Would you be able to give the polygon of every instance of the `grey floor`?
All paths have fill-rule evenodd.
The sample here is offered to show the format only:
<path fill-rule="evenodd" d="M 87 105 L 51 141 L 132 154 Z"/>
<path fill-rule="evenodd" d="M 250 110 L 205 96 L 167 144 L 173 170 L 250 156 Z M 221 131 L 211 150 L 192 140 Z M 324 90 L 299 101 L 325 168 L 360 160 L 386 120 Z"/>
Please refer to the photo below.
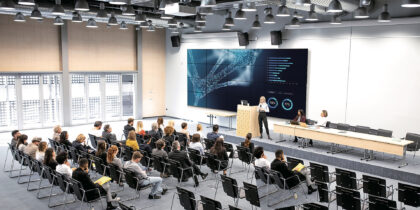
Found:
<path fill-rule="evenodd" d="M 387 177 L 387 185 L 392 185 L 396 187 L 398 182 L 411 183 L 415 182 L 400 180 L 411 180 L 405 176 L 411 172 L 414 177 L 420 174 L 420 170 L 417 166 L 409 165 L 404 168 L 398 169 L 399 162 L 390 160 L 392 156 L 384 156 L 385 160 L 375 160 L 370 162 L 360 161 L 361 152 L 356 150 L 346 154 L 326 155 L 327 145 L 316 142 L 314 148 L 301 149 L 295 144 L 290 141 L 279 143 L 275 143 L 267 139 L 254 139 L 253 141 L 258 145 L 264 146 L 269 160 L 275 159 L 273 151 L 280 147 L 286 151 L 287 155 L 303 159 L 308 166 L 310 162 L 316 162 L 329 165 L 329 171 L 334 171 L 336 167 L 352 169 L 358 171 L 357 175 L 359 179 L 364 174 L 378 176 L 377 173 L 387 173 L 386 169 L 391 169 L 393 173 L 401 175 L 394 178 L 388 178 L 395 175 L 386 175 L 380 177 Z M 47 204 L 49 199 L 36 199 L 36 191 L 28 192 L 26 189 L 26 184 L 17 185 L 16 178 L 9 178 L 7 173 L 0 171 L 0 197 L 1 209 L 48 209 Z M 261 198 L 261 209 L 273 209 L 290 206 L 296 206 L 299 204 L 307 202 L 316 202 L 318 198 L 316 193 L 307 197 L 301 191 L 297 191 L 297 199 L 290 198 L 292 192 L 282 191 L 278 191 L 277 193 Z M 199 188 L 194 189 L 192 181 L 183 184 L 183 187 L 195 192 L 197 199 L 201 195 L 211 198 L 214 198 L 222 203 L 223 208 L 228 208 L 228 205 L 233 205 L 234 201 L 224 193 L 220 183 L 217 193 L 214 187 L 215 183 L 214 179 L 201 183 Z M 175 190 L 171 190 L 159 200 L 148 200 L 147 196 L 150 190 L 146 190 L 141 193 L 141 199 L 133 200 L 125 203 L 129 205 L 134 205 L 138 209 L 152 206 L 148 209 L 170 209 Z M 35 136 L 40 136 L 45 140 L 52 135 L 52 129 L 35 129 L 21 132 L 29 135 L 29 139 Z M 5 158 L 6 145 L 10 140 L 10 133 L 0 133 L 0 161 L 3 165 Z M 72 140 L 80 133 L 87 133 L 92 125 L 82 125 L 62 129 L 69 131 Z M 225 136 L 225 141 L 237 144 L 242 139 L 235 136 L 233 131 L 222 128 L 221 131 Z M 255 183 L 255 179 L 247 179 L 245 171 L 241 173 L 234 173 L 230 176 L 235 178 L 241 187 L 243 181 Z M 118 194 L 123 200 L 133 196 L 134 192 L 126 186 L 124 191 Z M 119 136 L 123 132 L 117 128 L 122 128 L 125 122 L 111 122 L 114 132 Z M 243 209 L 251 209 L 250 204 L 244 199 L 240 199 L 237 207 Z M 240 171 L 243 167 L 239 160 L 235 159 L 233 162 L 233 167 L 232 172 Z M 168 178 L 163 181 L 170 188 L 176 187 L 176 182 L 173 178 Z M 80 202 L 65 206 L 69 209 L 76 209 L 80 208 Z M 267 207 L 267 199 L 271 203 L 281 200 L 286 200 L 272 207 Z M 173 203 L 173 209 L 182 209 L 177 198 Z M 155 119 L 151 119 L 143 120 L 147 129 Z M 266 194 L 267 187 L 260 187 L 260 197 Z M 195 128 L 197 122 L 189 122 L 191 133 Z M 181 120 L 175 120 L 176 124 L 176 130 L 180 129 Z M 365 172 L 370 167 L 376 167 L 374 173 Z M 289 138 L 278 135 L 272 135 L 276 139 L 280 139 Z M 336 202 L 330 203 L 330 209 L 336 209 Z M 151 176 L 158 176 L 158 172 L 152 171 Z M 271 185 L 268 190 L 270 192 L 276 189 Z M 209 172 L 205 165 L 202 171 Z M 333 183 L 330 188 L 335 190 L 335 183 Z M 95 209 L 100 209 L 100 205 L 95 204 Z M 63 210 L 64 206 L 53 208 Z M 397 200 L 397 192 L 392 199 Z M 211 174 L 208 179 L 212 179 L 215 175 Z M 411 163 L 413 163 L 420 160 L 413 159 Z M 404 206 L 408 209 L 415 209 L 415 208 Z M 63 197 L 53 198 L 53 202 L 57 199 Z M 307 191 L 305 186 L 302 191 Z M 328 205 L 322 202 L 321 205 Z M 363 198 L 365 194 L 361 193 Z M 378 155 L 382 158 L 382 154 Z M 112 189 L 116 189 L 115 185 Z M 86 205 L 83 209 L 87 209 Z"/>

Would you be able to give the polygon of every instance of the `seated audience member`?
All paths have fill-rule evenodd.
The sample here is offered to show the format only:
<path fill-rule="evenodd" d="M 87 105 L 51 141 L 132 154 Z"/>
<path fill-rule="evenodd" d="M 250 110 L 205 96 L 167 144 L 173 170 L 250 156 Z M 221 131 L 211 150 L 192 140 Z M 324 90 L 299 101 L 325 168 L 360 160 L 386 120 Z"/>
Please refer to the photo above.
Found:
<path fill-rule="evenodd" d="M 176 134 L 177 133 L 175 127 L 175 122 L 173 120 L 169 120 L 168 122 L 168 126 L 172 127 L 174 129 L 173 133 Z"/>
<path fill-rule="evenodd" d="M 60 138 L 60 135 L 62 131 L 62 129 L 60 125 L 56 125 L 53 129 L 53 138 L 51 138 L 55 141 L 59 142 Z"/>
<path fill-rule="evenodd" d="M 79 134 L 76 139 L 77 140 L 73 141 L 72 146 L 77 150 L 86 153 L 92 153 L 93 151 L 93 150 L 90 146 L 86 145 L 86 138 L 83 134 Z"/>
<path fill-rule="evenodd" d="M 67 146 L 72 146 L 72 143 L 68 140 L 69 138 L 68 132 L 66 131 L 62 131 L 60 135 L 60 138 L 59 143 L 62 144 L 66 145 Z"/>
<path fill-rule="evenodd" d="M 20 151 L 23 152 L 24 150 L 27 146 L 27 142 L 28 136 L 24 134 L 23 134 L 19 136 L 17 146 L 16 144 L 16 148 Z"/>
<path fill-rule="evenodd" d="M 40 142 L 38 146 L 38 151 L 37 149 L 35 157 L 36 159 L 37 160 L 41 162 L 43 162 L 45 154 L 45 152 L 47 148 L 47 142 L 43 141 L 44 142 Z"/>
<path fill-rule="evenodd" d="M 222 138 L 218 138 L 213 146 L 210 150 L 210 153 L 216 155 L 218 160 L 220 160 L 220 169 L 224 169 L 223 172 L 223 173 L 225 176 L 227 171 L 225 170 L 228 166 L 229 157 L 223 143 L 224 143 L 223 139 Z"/>
<path fill-rule="evenodd" d="M 164 150 L 165 146 L 165 141 L 161 139 L 156 142 L 156 147 L 157 148 L 153 149 L 151 154 L 154 155 L 161 157 L 165 159 L 169 158 L 168 157 L 168 155 L 166 151 Z"/>
<path fill-rule="evenodd" d="M 56 160 L 58 164 L 56 167 L 56 171 L 59 173 L 67 176 L 67 178 L 71 178 L 72 176 L 73 171 L 71 167 L 70 168 L 70 164 L 68 161 L 68 156 L 66 152 L 61 152 L 56 156 Z"/>
<path fill-rule="evenodd" d="M 327 121 L 328 121 L 327 116 L 328 118 L 328 114 L 327 110 L 322 110 L 321 115 L 320 113 L 320 118 L 317 123 L 318 128 L 320 126 L 326 127 Z"/>
<path fill-rule="evenodd" d="M 163 196 L 167 191 L 167 189 L 162 189 L 161 186 L 162 182 L 162 178 L 158 177 L 149 177 L 146 172 L 146 169 L 141 167 L 139 163 L 143 157 L 143 155 L 138 151 L 137 151 L 133 153 L 132 158 L 129 162 L 128 160 L 124 165 L 124 169 L 125 168 L 135 173 L 135 174 L 139 179 L 139 183 L 141 186 L 145 186 L 150 184 L 152 185 L 152 189 L 149 195 L 149 199 L 160 199 L 161 197 L 156 194 L 161 193 Z"/>
<path fill-rule="evenodd" d="M 297 115 L 293 120 L 294 121 L 305 123 L 306 123 L 306 117 L 304 112 L 303 109 L 299 109 Z M 296 136 L 295 137 L 295 138 L 293 142 L 297 142 L 298 140 Z"/>
<path fill-rule="evenodd" d="M 102 126 L 102 122 L 100 121 L 95 121 L 94 126 L 90 132 L 88 133 L 96 137 L 102 137 L 102 132 L 101 130 Z"/>
<path fill-rule="evenodd" d="M 188 124 L 185 122 L 184 121 L 181 125 L 181 129 L 182 128 L 180 132 L 178 133 L 181 133 L 185 135 L 187 139 L 187 143 L 189 143 L 190 139 L 188 128 Z"/>
<path fill-rule="evenodd" d="M 151 153 L 152 155 L 152 148 L 150 144 L 151 144 L 153 139 L 151 138 L 150 138 L 147 140 L 148 141 L 139 145 L 139 149 L 146 152 L 147 154 L 148 157 Z"/>
<path fill-rule="evenodd" d="M 241 142 L 241 146 L 248 148 L 248 150 L 252 155 L 254 152 L 254 143 L 251 142 L 252 137 L 252 133 L 248 133 L 246 136 L 246 138 L 244 142 Z"/>
<path fill-rule="evenodd" d="M 92 181 L 88 173 L 89 171 L 88 163 L 88 159 L 82 157 L 79 161 L 79 167 L 75 170 L 74 170 L 72 174 L 72 178 L 78 181 L 86 192 L 86 196 L 87 200 L 91 200 L 96 198 L 100 196 L 106 196 L 107 205 L 107 209 L 115 209 L 118 207 L 113 206 L 111 202 L 114 201 L 119 201 L 120 199 L 121 198 L 116 197 L 115 199 L 116 195 L 115 193 L 111 193 L 110 184 L 109 182 L 106 183 L 102 185 L 96 184 Z M 93 189 L 99 189 L 100 195 L 99 195 L 97 190 L 91 190 Z"/>
<path fill-rule="evenodd" d="M 139 146 L 136 138 L 136 134 L 134 130 L 131 130 L 128 134 L 127 139 L 125 145 L 132 148 L 133 150 L 134 151 L 135 151 L 139 150 Z"/>
<path fill-rule="evenodd" d="M 107 123 L 104 127 L 104 131 L 102 133 L 102 138 L 107 142 L 112 144 L 116 144 L 119 145 L 119 142 L 118 142 L 115 134 L 113 132 L 112 134 L 112 129 L 110 125 L 108 124 Z"/>
<path fill-rule="evenodd" d="M 11 143 L 10 143 L 13 148 L 17 148 L 18 139 L 21 134 L 19 131 L 20 130 L 13 130 L 11 134 L 12 136 L 12 138 Z"/>
<path fill-rule="evenodd" d="M 298 175 L 300 180 L 301 180 L 305 179 L 308 187 L 308 194 L 310 194 L 315 191 L 317 190 L 317 189 L 312 181 L 310 176 L 310 172 L 306 167 L 302 169 L 301 170 L 300 172 L 289 170 L 287 164 L 283 151 L 283 150 L 280 149 L 275 152 L 276 159 L 271 163 L 271 170 L 274 170 L 280 172 L 285 179 L 287 179 L 292 176 L 297 175 Z M 293 183 L 289 183 L 289 185 L 295 186 L 293 185 L 300 184 L 295 181 Z"/>
<path fill-rule="evenodd" d="M 34 159 L 36 159 L 36 153 L 38 149 L 39 143 L 40 143 L 42 139 L 39 137 L 35 137 L 32 139 L 32 143 L 27 146 L 24 150 L 24 154 L 25 154 L 32 157 Z"/>
<path fill-rule="evenodd" d="M 156 123 L 152 123 L 152 130 L 149 131 L 148 134 L 149 135 L 153 138 L 158 139 L 162 138 L 162 137 L 159 132 L 158 128 L 158 124 Z"/>
<path fill-rule="evenodd" d="M 49 167 L 54 170 L 56 170 L 57 163 L 55 159 L 56 159 L 56 155 L 53 149 L 54 148 L 48 148 L 45 152 L 45 154 L 43 164 Z"/>
<path fill-rule="evenodd" d="M 145 130 L 143 129 L 144 125 L 143 127 L 143 123 L 142 121 L 138 121 L 137 124 L 136 133 L 142 136 L 146 135 L 145 134 Z"/>
<path fill-rule="evenodd" d="M 103 164 L 106 165 L 107 163 L 107 157 L 106 146 L 106 142 L 104 141 L 98 141 L 97 148 L 95 155 L 95 156 L 100 158 L 101 159 Z"/>
<path fill-rule="evenodd" d="M 162 117 L 158 117 L 157 119 L 158 129 L 159 132 L 161 137 L 163 136 L 163 130 L 164 128 L 163 119 Z"/>
<path fill-rule="evenodd" d="M 203 146 L 200 141 L 200 134 L 196 133 L 197 134 L 193 134 L 192 138 L 192 142 L 189 144 L 189 148 L 190 148 L 194 149 L 199 150 L 201 155 L 204 155 L 204 150 Z"/>
<path fill-rule="evenodd" d="M 175 141 L 176 138 L 174 134 L 174 128 L 170 126 L 166 126 L 164 129 L 164 134 L 163 139 L 167 142 L 171 144 L 168 146 L 172 145 L 173 141 Z"/>
<path fill-rule="evenodd" d="M 203 139 L 204 138 L 203 129 L 201 124 L 197 124 L 196 131 L 195 133 L 200 135 L 200 139 Z"/>
<path fill-rule="evenodd" d="M 133 127 L 134 123 L 134 119 L 132 118 L 128 118 L 127 122 L 128 124 L 124 126 L 124 128 L 123 132 L 126 137 L 127 137 L 130 131 L 135 131 L 135 128 Z"/>
<path fill-rule="evenodd" d="M 220 137 L 220 134 L 218 133 L 219 129 L 219 127 L 216 123 L 216 125 L 213 125 L 213 131 L 208 133 L 207 135 L 207 139 L 211 140 L 215 140 Z"/>
<path fill-rule="evenodd" d="M 113 164 L 119 167 L 119 168 L 121 171 L 123 167 L 122 162 L 119 158 L 116 157 L 118 153 L 118 147 L 114 145 L 110 146 L 107 152 L 107 163 L 109 164 Z"/>
<path fill-rule="evenodd" d="M 188 170 L 186 171 L 182 181 L 186 181 L 189 177 L 193 177 L 194 178 L 195 186 L 199 186 L 199 182 L 197 176 L 197 174 L 201 176 L 203 180 L 207 177 L 208 173 L 202 173 L 200 169 L 190 160 L 186 152 L 184 151 L 180 151 L 181 147 L 179 142 L 178 141 L 174 141 L 172 147 L 172 152 L 169 153 L 168 156 L 169 159 L 177 161 L 180 163 L 182 168 L 187 168 L 192 167 L 193 171 Z"/>
<path fill-rule="evenodd" d="M 268 169 L 270 169 L 270 163 L 266 158 L 263 147 L 257 147 L 254 152 L 254 157 L 256 158 L 255 163 L 254 161 L 255 166 L 260 167 L 264 167 Z"/>

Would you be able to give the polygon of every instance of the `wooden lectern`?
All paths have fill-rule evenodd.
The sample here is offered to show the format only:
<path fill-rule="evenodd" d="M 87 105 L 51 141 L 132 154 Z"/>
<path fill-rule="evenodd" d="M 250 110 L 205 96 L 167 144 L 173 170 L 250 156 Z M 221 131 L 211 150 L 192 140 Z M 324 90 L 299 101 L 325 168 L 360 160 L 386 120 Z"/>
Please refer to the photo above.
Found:
<path fill-rule="evenodd" d="M 250 106 L 238 105 L 237 108 L 237 118 L 236 123 L 237 121 L 237 126 L 236 135 L 238 136 L 245 137 L 248 133 L 252 133 L 253 138 L 254 137 L 259 137 L 260 135 L 258 121 L 258 114 L 257 106 Z"/>

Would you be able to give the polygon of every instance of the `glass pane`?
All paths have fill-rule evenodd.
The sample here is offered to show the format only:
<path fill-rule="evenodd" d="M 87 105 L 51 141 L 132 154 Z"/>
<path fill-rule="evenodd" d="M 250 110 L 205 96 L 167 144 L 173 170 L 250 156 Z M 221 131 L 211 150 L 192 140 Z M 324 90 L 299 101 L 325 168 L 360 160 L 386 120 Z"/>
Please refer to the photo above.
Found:
<path fill-rule="evenodd" d="M 44 114 L 43 118 L 44 122 L 44 126 L 59 124 L 60 124 L 61 114 L 61 108 L 60 85 L 60 76 L 58 75 L 44 75 L 43 78 L 43 88 L 44 110 Z"/>
<path fill-rule="evenodd" d="M 121 114 L 121 109 L 120 90 L 119 85 L 120 75 L 114 74 L 110 75 L 106 75 L 105 77 L 106 85 L 105 83 L 106 91 L 106 120 L 115 120 L 120 118 Z"/>
<path fill-rule="evenodd" d="M 132 75 L 122 75 L 122 100 L 123 108 L 122 106 L 123 112 L 123 116 L 133 116 L 134 96 L 134 76 Z"/>
<path fill-rule="evenodd" d="M 22 87 L 22 112 L 24 128 L 41 127 L 40 116 L 40 102 L 39 89 L 40 75 L 21 75 Z"/>
<path fill-rule="evenodd" d="M 72 100 L 71 104 L 72 108 L 72 121 L 74 124 L 87 122 L 86 121 L 86 105 L 85 96 L 86 98 L 85 89 L 85 76 L 83 75 L 82 75 L 75 74 L 71 75 L 71 90 Z"/>
<path fill-rule="evenodd" d="M 17 127 L 17 121 L 16 100 L 16 94 L 15 83 L 16 77 L 14 76 L 0 76 L 0 130 L 9 130 L 16 129 Z"/>
<path fill-rule="evenodd" d="M 100 117 L 101 110 L 100 97 L 101 92 L 100 85 L 100 75 L 88 75 L 89 89 L 88 87 L 89 93 L 88 92 L 89 108 L 89 120 L 91 121 L 95 121 L 99 119 Z"/>

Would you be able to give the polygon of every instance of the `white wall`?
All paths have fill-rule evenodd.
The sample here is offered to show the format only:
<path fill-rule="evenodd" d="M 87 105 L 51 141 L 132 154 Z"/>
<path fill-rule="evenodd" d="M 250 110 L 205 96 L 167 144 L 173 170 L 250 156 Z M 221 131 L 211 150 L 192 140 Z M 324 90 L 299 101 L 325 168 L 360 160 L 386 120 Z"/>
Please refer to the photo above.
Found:
<path fill-rule="evenodd" d="M 330 120 L 334 122 L 343 122 L 355 125 L 365 125 L 374 128 L 390 129 L 394 131 L 394 136 L 401 137 L 407 132 L 415 132 L 420 133 L 420 127 L 416 126 L 420 118 L 416 113 L 416 108 L 420 106 L 419 92 L 420 88 L 420 73 L 419 69 L 420 45 L 420 25 L 398 25 L 394 26 L 354 27 L 350 28 L 286 30 L 283 34 L 283 44 L 279 47 L 271 45 L 268 30 L 266 36 L 258 37 L 258 41 L 251 41 L 247 48 L 309 48 L 308 73 L 307 116 L 312 119 L 317 119 L 321 109 L 328 109 Z M 181 48 L 171 48 L 170 33 L 167 33 L 166 80 L 166 89 L 167 115 L 196 121 L 207 122 L 206 109 L 187 106 L 187 49 L 212 48 L 240 48 L 236 39 L 189 40 L 181 44 Z M 227 120 L 219 121 L 215 122 L 227 125 Z M 272 123 L 282 119 L 268 119 Z"/>

